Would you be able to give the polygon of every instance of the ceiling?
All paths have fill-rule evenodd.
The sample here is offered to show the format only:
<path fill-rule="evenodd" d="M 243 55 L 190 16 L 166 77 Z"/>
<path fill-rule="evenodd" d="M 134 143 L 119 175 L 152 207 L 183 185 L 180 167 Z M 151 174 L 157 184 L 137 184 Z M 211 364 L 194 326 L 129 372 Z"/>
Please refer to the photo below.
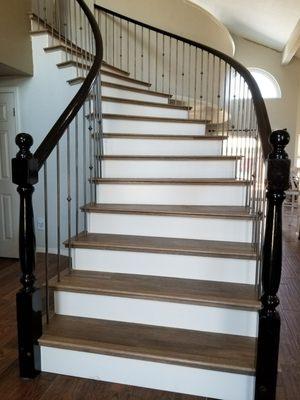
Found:
<path fill-rule="evenodd" d="M 277 50 L 282 51 L 286 44 L 300 17 L 300 0 L 207 0 L 189 0 L 192 2 L 201 6 L 217 18 L 233 33 Z"/>

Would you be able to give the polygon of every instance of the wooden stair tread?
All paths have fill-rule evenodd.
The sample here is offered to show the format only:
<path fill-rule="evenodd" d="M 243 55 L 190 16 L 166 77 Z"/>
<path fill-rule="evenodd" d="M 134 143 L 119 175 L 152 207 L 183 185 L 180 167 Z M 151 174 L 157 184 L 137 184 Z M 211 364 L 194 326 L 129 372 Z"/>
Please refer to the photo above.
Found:
<path fill-rule="evenodd" d="M 88 204 L 80 208 L 84 211 L 94 213 L 117 213 L 132 214 L 155 215 L 181 216 L 194 217 L 209 217 L 247 219 L 251 219 L 254 217 L 249 213 L 249 208 L 241 206 L 218 206 L 172 205 L 159 205 L 137 204 L 97 204 Z"/>
<path fill-rule="evenodd" d="M 222 307 L 247 310 L 259 310 L 261 304 L 258 299 L 258 295 L 253 285 L 184 279 L 129 274 L 82 271 L 75 271 L 63 277 L 60 282 L 55 281 L 51 283 L 51 287 L 56 290 L 104 295 L 119 296 L 144 299 L 201 305 Z"/>
<path fill-rule="evenodd" d="M 138 324 L 56 315 L 50 321 L 39 341 L 40 345 L 115 356 L 194 367 L 251 375 L 255 374 L 255 361 L 256 339 L 245 337 L 161 327 Z"/>
<path fill-rule="evenodd" d="M 220 185 L 241 186 L 246 186 L 249 182 L 245 180 L 239 180 L 227 178 L 94 178 L 91 180 L 95 183 L 108 184 L 138 184 L 171 185 Z"/>
<path fill-rule="evenodd" d="M 150 89 L 145 89 L 129 86 L 121 84 L 114 83 L 102 81 L 101 84 L 104 87 L 108 87 L 123 90 L 141 93 L 145 94 L 149 94 L 153 96 L 163 97 L 167 98 L 171 98 L 173 96 L 172 95 L 155 91 L 149 90 Z"/>
<path fill-rule="evenodd" d="M 119 139 L 136 139 L 159 140 L 205 140 L 220 141 L 224 140 L 225 136 L 205 135 L 170 135 L 150 134 L 146 134 L 138 133 L 140 134 L 130 133 L 104 133 L 103 136 L 104 138 Z"/>
<path fill-rule="evenodd" d="M 102 101 L 127 104 L 138 105 L 152 107 L 156 107 L 172 109 L 181 110 L 187 110 L 187 111 L 191 109 L 191 107 L 172 104 L 168 104 L 156 102 L 150 102 L 146 101 L 129 99 L 123 98 L 106 96 L 102 96 Z"/>
<path fill-rule="evenodd" d="M 79 248 L 105 249 L 126 251 L 143 252 L 161 253 L 216 257 L 225 258 L 250 259 L 256 259 L 256 251 L 250 243 L 231 242 L 204 240 L 157 237 L 126 235 L 103 234 L 95 233 L 87 233 L 83 232 L 65 242 L 66 247 Z"/>
<path fill-rule="evenodd" d="M 101 156 L 97 156 L 103 160 L 125 160 L 132 161 L 130 160 L 143 161 L 226 161 L 237 160 L 243 158 L 240 156 L 193 156 L 183 156 L 161 155 L 105 155 Z"/>
<path fill-rule="evenodd" d="M 187 123 L 185 124 L 205 124 L 209 121 L 205 120 L 188 119 L 182 118 L 160 117 L 141 116 L 139 115 L 127 115 L 115 114 L 103 113 L 102 116 L 104 119 L 125 120 L 145 121 L 162 122 Z"/>

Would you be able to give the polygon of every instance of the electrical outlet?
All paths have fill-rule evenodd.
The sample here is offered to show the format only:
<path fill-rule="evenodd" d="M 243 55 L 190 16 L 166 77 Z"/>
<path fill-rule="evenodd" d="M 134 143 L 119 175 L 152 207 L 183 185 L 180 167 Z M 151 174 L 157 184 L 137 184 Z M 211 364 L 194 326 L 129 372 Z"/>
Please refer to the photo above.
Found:
<path fill-rule="evenodd" d="M 45 229 L 45 219 L 42 217 L 38 217 L 37 220 L 37 230 L 42 231 L 46 230 Z"/>

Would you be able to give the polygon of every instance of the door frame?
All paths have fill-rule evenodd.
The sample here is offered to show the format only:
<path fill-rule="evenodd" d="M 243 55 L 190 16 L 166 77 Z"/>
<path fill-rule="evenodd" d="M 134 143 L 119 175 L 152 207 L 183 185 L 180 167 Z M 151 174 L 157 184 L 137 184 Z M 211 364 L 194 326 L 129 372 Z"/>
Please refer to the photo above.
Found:
<path fill-rule="evenodd" d="M 15 135 L 16 135 L 21 132 L 21 125 L 20 120 L 21 122 L 20 113 L 20 106 L 19 95 L 19 91 L 18 87 L 5 86 L 1 86 L 0 89 L 0 98 L 2 93 L 6 93 L 13 94 L 15 111 L 15 126 L 16 130 Z M 15 194 L 18 198 L 17 188 L 16 185 L 15 185 L 11 182 L 12 185 L 15 186 Z M 11 151 L 12 156 L 15 156 L 14 151 Z M 18 218 L 16 222 L 17 224 L 18 222 Z"/>

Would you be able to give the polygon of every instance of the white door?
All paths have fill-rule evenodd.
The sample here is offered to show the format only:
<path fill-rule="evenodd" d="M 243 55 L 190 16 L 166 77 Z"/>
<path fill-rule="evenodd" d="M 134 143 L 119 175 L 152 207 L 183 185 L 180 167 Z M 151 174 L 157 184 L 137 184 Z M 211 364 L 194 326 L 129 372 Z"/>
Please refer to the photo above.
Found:
<path fill-rule="evenodd" d="M 19 203 L 18 194 L 16 191 L 17 187 L 11 182 L 11 159 L 15 156 L 17 149 L 15 144 L 16 128 L 15 105 L 15 96 L 14 92 L 0 92 L 0 257 L 18 258 L 18 231 Z"/>

